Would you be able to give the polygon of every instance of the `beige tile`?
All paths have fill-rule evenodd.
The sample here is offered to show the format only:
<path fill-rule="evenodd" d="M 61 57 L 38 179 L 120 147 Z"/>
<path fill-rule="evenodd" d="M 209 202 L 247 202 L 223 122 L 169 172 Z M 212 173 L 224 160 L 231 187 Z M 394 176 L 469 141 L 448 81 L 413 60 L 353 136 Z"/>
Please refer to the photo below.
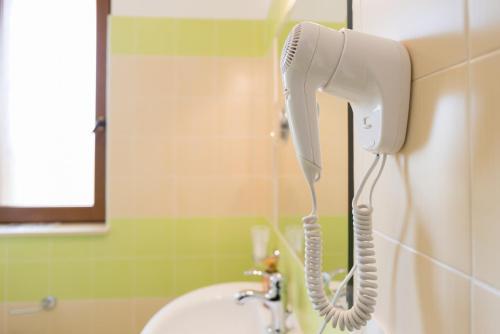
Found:
<path fill-rule="evenodd" d="M 61 334 L 65 333 L 78 334 L 93 334 L 91 331 L 91 316 L 94 304 L 91 300 L 78 300 L 76 301 L 59 301 L 55 310 L 47 314 L 50 316 L 50 328 L 49 333 L 54 334 Z"/>
<path fill-rule="evenodd" d="M 218 98 L 216 106 L 216 111 L 214 115 L 216 119 L 216 131 L 219 136 L 232 137 L 248 137 L 254 135 L 254 130 L 251 125 L 252 119 L 252 113 L 256 111 L 252 106 L 252 97 L 249 93 L 245 95 L 237 97 L 233 96 L 226 96 Z"/>
<path fill-rule="evenodd" d="M 346 217 L 348 213 L 347 177 L 347 170 L 338 173 L 344 173 L 345 177 L 343 178 L 336 178 L 334 174 L 333 177 L 324 174 L 324 179 L 317 184 L 318 208 L 318 213 L 323 216 L 337 216 Z"/>
<path fill-rule="evenodd" d="M 220 186 L 210 177 L 188 176 L 184 177 L 176 177 L 177 205 L 177 215 L 180 217 L 205 217 L 213 215 L 213 192 Z"/>
<path fill-rule="evenodd" d="M 216 131 L 219 136 L 240 137 L 268 137 L 273 129 L 273 119 L 278 116 L 273 111 L 271 100 L 253 96 L 249 91 L 247 95 L 233 96 L 229 95 L 218 99 L 217 104 L 215 118 L 216 116 Z"/>
<path fill-rule="evenodd" d="M 439 266 L 425 258 L 409 251 L 379 236 L 375 236 L 375 240 L 378 269 L 378 298 L 375 314 L 375 318 L 383 324 L 386 333 L 397 333 L 414 334 L 469 333 L 470 311 L 469 282 L 467 278 Z"/>
<path fill-rule="evenodd" d="M 7 314 L 5 313 L 7 312 L 6 303 L 2 302 L 0 302 L 0 334 L 8 334 Z"/>
<path fill-rule="evenodd" d="M 135 209 L 133 215 L 128 217 L 141 218 L 154 218 L 175 216 L 177 209 L 176 178 L 165 176 L 160 173 L 155 173 L 154 168 L 148 167 L 145 166 L 141 175 L 136 178 L 136 184 L 134 188 L 134 205 Z"/>
<path fill-rule="evenodd" d="M 230 138 L 223 137 L 215 140 L 214 143 L 216 155 L 215 164 L 215 170 L 217 175 L 240 176 L 250 176 L 252 173 L 252 163 L 253 159 L 252 154 L 252 150 L 253 146 L 251 140 L 247 138 Z M 260 148 L 255 148 L 255 151 L 259 149 L 263 151 L 264 147 Z"/>
<path fill-rule="evenodd" d="M 216 96 L 220 97 L 229 96 L 243 96 L 250 92 L 253 96 L 257 96 L 266 98 L 271 96 L 272 90 L 272 61 L 271 57 L 218 57 L 214 59 L 217 73 L 217 87 Z"/>
<path fill-rule="evenodd" d="M 250 154 L 251 160 L 250 162 L 252 175 L 257 176 L 266 176 L 271 177 L 273 171 L 274 157 L 274 139 L 270 136 L 268 137 L 252 139 L 250 142 Z"/>
<path fill-rule="evenodd" d="M 174 115 L 177 107 L 176 102 L 175 77 L 171 74 L 167 74 L 175 68 L 173 62 L 167 57 L 119 56 L 113 56 L 111 60 L 110 83 L 108 121 L 108 133 L 113 136 L 128 137 L 132 134 L 149 134 L 153 132 L 163 134 L 173 133 L 175 126 Z"/>
<path fill-rule="evenodd" d="M 107 181 L 108 189 L 108 217 L 112 218 L 137 217 L 153 217 L 158 215 L 163 217 L 174 212 L 175 206 L 175 197 L 173 177 L 176 166 L 174 162 L 174 144 L 171 139 L 156 135 L 135 136 L 127 140 L 119 140 L 113 141 L 109 140 Z"/>
<path fill-rule="evenodd" d="M 272 53 L 269 53 L 267 56 L 261 57 L 250 58 L 251 62 L 252 62 L 251 67 L 252 92 L 252 93 L 265 99 L 269 99 L 272 98 L 273 90 L 273 73 L 272 68 L 273 64 Z"/>
<path fill-rule="evenodd" d="M 251 58 L 229 57 L 216 57 L 214 60 L 214 65 L 216 69 L 216 80 L 217 88 L 215 92 L 215 96 L 220 97 L 224 97 L 231 96 L 236 97 L 243 96 L 251 92 L 254 87 L 254 83 L 252 79 L 252 73 L 253 67 Z"/>
<path fill-rule="evenodd" d="M 250 105 L 251 111 L 250 125 L 252 130 L 252 137 L 263 137 L 267 138 L 273 130 L 273 124 L 274 119 L 278 118 L 278 113 L 272 104 L 269 98 L 257 97 L 254 96 L 250 93 L 252 100 Z"/>
<path fill-rule="evenodd" d="M 152 135 L 161 136 L 168 138 L 173 138 L 177 127 L 178 117 L 177 111 L 179 107 L 179 103 L 178 99 L 174 98 L 160 96 L 155 99 L 146 98 L 142 98 L 137 102 L 137 106 L 134 111 L 133 124 L 130 124 L 128 128 L 125 128 L 126 124 L 122 126 L 123 130 L 123 134 L 127 135 L 134 134 L 138 136 Z"/>
<path fill-rule="evenodd" d="M 311 209 L 311 202 L 309 190 L 303 176 L 285 176 L 283 177 L 279 177 L 278 181 L 279 207 L 279 211 L 280 215 L 285 217 L 290 216 L 303 216 L 309 213 Z"/>
<path fill-rule="evenodd" d="M 108 220 L 118 218 L 133 217 L 136 211 L 134 189 L 134 181 L 133 177 L 123 177 L 119 175 L 116 175 L 112 172 L 108 172 L 107 177 L 107 186 L 106 215 Z"/>
<path fill-rule="evenodd" d="M 214 96 L 216 89 L 216 79 L 217 71 L 213 57 L 177 57 L 176 61 L 177 71 L 177 75 L 178 95 L 183 97 L 206 96 Z"/>
<path fill-rule="evenodd" d="M 177 150 L 176 143 L 174 138 L 152 133 L 154 134 L 146 134 L 132 138 L 131 157 L 135 171 L 135 176 L 140 178 L 146 171 L 154 177 L 171 176 L 175 175 L 175 155 Z"/>
<path fill-rule="evenodd" d="M 108 105 L 110 108 L 108 111 L 108 116 L 112 116 L 116 113 L 129 112 L 133 111 L 136 106 L 137 97 L 134 93 L 140 74 L 137 64 L 137 57 L 132 55 L 114 55 L 110 57 L 109 64 L 109 79 L 108 101 Z"/>
<path fill-rule="evenodd" d="M 216 152 L 215 167 L 215 175 L 240 176 L 271 176 L 272 170 L 272 163 L 273 145 L 271 137 L 265 138 L 247 138 L 221 137 L 215 139 L 214 143 Z"/>
<path fill-rule="evenodd" d="M 272 203 L 271 198 L 271 187 L 272 183 L 270 178 L 252 177 L 243 177 L 236 176 L 232 177 L 219 177 L 213 181 L 215 182 L 211 195 L 213 208 L 213 214 L 218 217 L 222 216 L 227 217 L 236 216 L 243 217 L 247 216 L 266 217 L 270 216 Z"/>
<path fill-rule="evenodd" d="M 404 43 L 408 49 L 412 60 L 414 78 L 418 78 L 435 71 L 466 60 L 467 50 L 465 28 L 465 16 L 464 12 L 465 6 L 463 1 L 449 0 L 436 1 L 430 0 L 415 1 L 411 0 L 362 0 L 360 6 L 361 26 L 355 21 L 355 29 L 400 41 Z"/>
<path fill-rule="evenodd" d="M 94 300 L 93 311 L 91 315 L 91 334 L 136 334 L 134 331 L 135 327 L 134 320 L 134 308 L 133 301 L 129 299 L 118 300 Z"/>
<path fill-rule="evenodd" d="M 293 146 L 291 137 L 287 137 L 289 138 L 285 142 L 278 138 L 277 147 L 277 166 L 278 174 L 283 177 L 290 176 L 303 177 L 303 173 L 300 166 L 296 156 L 295 150 Z"/>
<path fill-rule="evenodd" d="M 204 176 L 209 176 L 214 174 L 215 167 L 217 156 L 217 149 L 214 138 L 195 137 L 191 138 L 178 138 L 175 143 L 176 146 L 175 151 L 175 155 L 176 175 L 184 177 L 185 176 L 195 176 L 199 177 Z"/>
<path fill-rule="evenodd" d="M 500 40 L 498 37 L 500 33 L 500 2 L 493 0 L 468 0 L 469 9 L 470 52 L 472 57 L 500 48 Z"/>
<path fill-rule="evenodd" d="M 128 84 L 116 79 L 111 75 L 110 91 L 108 95 L 107 124 L 106 133 L 108 141 L 117 139 L 120 140 L 126 139 L 135 134 L 136 130 L 135 128 L 138 110 L 138 102 L 132 88 Z"/>
<path fill-rule="evenodd" d="M 400 154 L 388 157 L 386 167 L 374 193 L 374 224 L 375 228 L 398 240 L 424 253 L 466 273 L 470 273 L 471 269 L 469 190 L 468 120 L 466 95 L 467 85 L 467 73 L 465 65 L 414 82 L 412 100 L 406 144 Z M 359 182 L 373 158 L 371 154 L 365 153 L 355 142 L 355 181 Z"/>
<path fill-rule="evenodd" d="M 473 285 L 472 300 L 472 334 L 491 334 L 498 333 L 499 326 L 498 325 L 498 316 L 500 313 L 500 291 L 498 290 L 494 291 L 489 289 L 488 290 L 475 284 Z"/>
<path fill-rule="evenodd" d="M 178 95 L 178 82 L 177 77 L 179 74 L 179 58 L 170 56 L 139 55 L 135 55 L 135 66 L 137 70 L 137 86 L 141 88 L 140 90 L 136 92 L 140 97 L 142 99 L 153 101 L 163 98 L 176 98 Z"/>
<path fill-rule="evenodd" d="M 254 201 L 254 211 L 253 215 L 257 217 L 263 217 L 269 220 L 274 217 L 273 196 L 273 179 L 266 177 L 256 177 L 250 180 L 253 184 L 253 193 L 246 194 L 243 200 Z"/>
<path fill-rule="evenodd" d="M 6 320 L 7 333 L 12 334 L 51 334 L 50 329 L 50 321 L 51 317 L 50 313 L 44 312 L 24 316 L 7 315 Z M 11 310 L 23 309 L 28 308 L 32 308 L 38 305 L 38 302 L 35 301 L 31 302 L 17 302 L 5 304 L 8 312 Z"/>
<path fill-rule="evenodd" d="M 132 138 L 126 138 L 122 137 L 118 138 L 114 136 L 108 136 L 107 141 L 106 176 L 106 187 L 107 197 L 106 201 L 107 209 L 107 218 L 122 218 L 130 215 L 134 209 L 130 204 L 133 203 L 135 179 L 135 161 L 133 153 L 133 143 Z"/>
<path fill-rule="evenodd" d="M 500 246 L 496 237 L 500 232 L 500 226 L 497 222 L 500 211 L 498 203 L 500 184 L 500 154 L 498 148 L 500 144 L 500 135 L 496 126 L 500 119 L 499 111 L 500 107 L 500 87 L 497 82 L 500 75 L 500 54 L 496 53 L 471 63 L 471 163 L 472 207 L 473 249 L 474 275 L 500 290 L 500 267 L 497 256 L 500 250 Z"/>
<path fill-rule="evenodd" d="M 175 128 L 174 132 L 176 136 L 183 137 L 201 137 L 212 136 L 216 134 L 216 113 L 220 111 L 217 108 L 217 100 L 212 96 L 208 97 L 204 96 L 191 96 L 189 97 L 179 97 L 176 111 Z"/>
<path fill-rule="evenodd" d="M 135 324 L 135 333 L 140 333 L 147 323 L 153 316 L 157 312 L 169 302 L 169 299 L 161 298 L 150 298 L 146 299 L 134 299 Z"/>
<path fill-rule="evenodd" d="M 106 144 L 106 166 L 108 170 L 108 173 L 122 177 L 131 178 L 134 172 L 133 169 L 135 164 L 136 158 L 134 154 L 134 143 L 135 139 L 134 136 L 124 137 L 108 136 Z M 113 184 L 109 185 L 113 187 Z"/>

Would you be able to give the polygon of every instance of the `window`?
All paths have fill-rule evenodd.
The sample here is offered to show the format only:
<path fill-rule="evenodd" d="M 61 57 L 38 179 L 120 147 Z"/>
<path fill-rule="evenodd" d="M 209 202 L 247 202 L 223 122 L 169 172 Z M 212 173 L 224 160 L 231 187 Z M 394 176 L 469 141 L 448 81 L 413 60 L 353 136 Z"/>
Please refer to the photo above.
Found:
<path fill-rule="evenodd" d="M 0 222 L 103 222 L 105 211 L 105 128 L 106 26 L 110 0 L 0 0 Z"/>

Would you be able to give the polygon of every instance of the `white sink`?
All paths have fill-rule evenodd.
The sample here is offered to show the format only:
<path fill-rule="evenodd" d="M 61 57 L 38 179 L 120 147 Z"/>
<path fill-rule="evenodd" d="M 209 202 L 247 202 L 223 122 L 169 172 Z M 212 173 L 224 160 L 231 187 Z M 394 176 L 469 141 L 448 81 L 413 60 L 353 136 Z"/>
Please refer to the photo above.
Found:
<path fill-rule="evenodd" d="M 254 300 L 250 300 L 244 305 L 237 305 L 234 300 L 234 296 L 238 291 L 247 289 L 262 290 L 261 284 L 249 282 L 237 282 L 214 285 L 196 290 L 182 296 L 169 303 L 156 313 L 143 330 L 141 334 L 197 334 L 201 333 L 208 334 L 265 334 L 271 319 L 270 311 L 264 308 L 261 302 Z M 301 334 L 295 320 L 292 316 L 288 321 L 293 329 L 288 334 Z"/>

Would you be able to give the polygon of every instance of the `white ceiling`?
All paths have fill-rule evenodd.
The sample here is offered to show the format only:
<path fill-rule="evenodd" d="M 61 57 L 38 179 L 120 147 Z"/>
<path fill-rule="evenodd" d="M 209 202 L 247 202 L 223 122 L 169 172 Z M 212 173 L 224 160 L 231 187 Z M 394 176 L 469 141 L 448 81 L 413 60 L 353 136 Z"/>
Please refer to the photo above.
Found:
<path fill-rule="evenodd" d="M 112 0 L 112 14 L 118 16 L 148 16 L 152 17 L 161 16 L 168 17 L 191 18 L 224 19 L 264 19 L 267 17 L 269 6 L 272 0 Z"/>
<path fill-rule="evenodd" d="M 267 18 L 270 5 L 273 0 L 112 0 L 112 14 L 118 16 L 174 17 L 183 18 L 230 19 L 263 19 Z M 297 0 L 291 15 L 291 20 L 305 20 L 335 22 L 344 22 L 346 19 L 346 4 L 347 0 Z"/>
<path fill-rule="evenodd" d="M 347 0 L 297 0 L 291 14 L 291 20 L 296 21 L 309 20 L 322 22 L 345 22 L 347 13 Z"/>

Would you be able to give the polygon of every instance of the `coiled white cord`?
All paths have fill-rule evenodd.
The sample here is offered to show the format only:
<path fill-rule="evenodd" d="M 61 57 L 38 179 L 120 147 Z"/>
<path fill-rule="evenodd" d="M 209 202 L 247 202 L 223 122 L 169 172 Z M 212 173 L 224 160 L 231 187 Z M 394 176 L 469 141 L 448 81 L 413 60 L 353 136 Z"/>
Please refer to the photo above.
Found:
<path fill-rule="evenodd" d="M 372 193 L 385 165 L 386 155 L 382 154 L 382 161 L 378 172 L 372 184 L 369 195 L 369 204 L 357 204 L 367 181 L 380 160 L 381 155 L 377 154 L 372 164 L 366 173 L 353 199 L 353 212 L 354 244 L 356 255 L 356 276 L 358 280 L 354 305 L 348 311 L 335 307 L 333 303 L 329 301 L 324 290 L 322 276 L 322 250 L 321 227 L 317 222 L 317 203 L 314 182 L 309 182 L 311 193 L 313 209 L 311 214 L 303 218 L 305 234 L 305 266 L 307 290 L 314 309 L 318 311 L 321 316 L 325 317 L 325 323 L 331 322 L 334 328 L 339 327 L 342 331 L 346 328 L 350 331 L 361 328 L 370 319 L 375 307 L 377 294 L 375 255 L 372 232 Z"/>

